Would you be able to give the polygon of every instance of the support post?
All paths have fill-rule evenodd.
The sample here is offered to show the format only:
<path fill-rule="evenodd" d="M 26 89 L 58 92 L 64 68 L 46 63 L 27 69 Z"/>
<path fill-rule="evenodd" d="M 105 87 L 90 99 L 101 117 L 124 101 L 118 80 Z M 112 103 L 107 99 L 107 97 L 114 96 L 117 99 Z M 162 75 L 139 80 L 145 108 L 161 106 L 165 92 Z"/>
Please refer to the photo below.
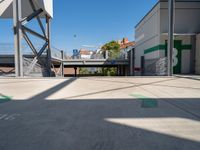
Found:
<path fill-rule="evenodd" d="M 117 66 L 117 76 L 119 76 L 119 66 Z"/>
<path fill-rule="evenodd" d="M 131 49 L 130 54 L 130 58 L 129 56 L 130 62 L 129 60 L 130 64 L 130 76 L 133 76 L 134 74 L 134 69 L 133 71 L 134 65 L 134 57 L 133 52 L 134 54 L 134 49 L 135 48 Z"/>
<path fill-rule="evenodd" d="M 120 76 L 123 76 L 124 74 L 124 69 L 122 64 L 120 67 L 121 72 L 120 70 Z"/>
<path fill-rule="evenodd" d="M 16 77 L 23 77 L 23 61 L 22 48 L 21 44 L 22 32 L 21 22 L 20 21 L 22 17 L 21 0 L 13 0 L 13 15 L 14 31 L 14 40 L 15 56 L 15 73 Z"/>
<path fill-rule="evenodd" d="M 75 75 L 73 76 L 77 77 L 77 67 L 74 67 L 75 73 Z"/>
<path fill-rule="evenodd" d="M 62 49 L 61 54 L 62 61 L 61 64 L 61 76 L 64 77 L 64 62 L 63 64 L 64 57 L 64 53 Z"/>
<path fill-rule="evenodd" d="M 168 2 L 169 18 L 169 23 L 168 38 L 168 76 L 173 76 L 173 56 L 174 40 L 174 13 L 175 1 L 173 0 L 169 0 Z"/>
<path fill-rule="evenodd" d="M 105 59 L 108 59 L 109 58 L 109 54 L 108 50 L 104 51 L 106 52 L 105 57 Z"/>
<path fill-rule="evenodd" d="M 50 35 L 51 37 L 50 32 L 50 19 L 46 14 L 46 34 L 48 46 L 47 47 L 47 60 L 48 64 L 47 65 L 48 67 L 49 77 L 51 77 L 51 46 Z"/>

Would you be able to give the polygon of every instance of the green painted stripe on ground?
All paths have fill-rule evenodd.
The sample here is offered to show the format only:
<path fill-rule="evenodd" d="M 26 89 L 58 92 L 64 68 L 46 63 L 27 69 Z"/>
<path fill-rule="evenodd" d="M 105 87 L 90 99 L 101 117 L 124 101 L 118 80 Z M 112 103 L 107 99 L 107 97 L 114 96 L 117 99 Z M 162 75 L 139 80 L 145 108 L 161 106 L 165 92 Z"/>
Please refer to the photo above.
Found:
<path fill-rule="evenodd" d="M 155 99 L 151 98 L 138 94 L 132 94 L 130 95 L 140 100 L 142 100 L 141 107 L 144 108 L 153 108 L 158 107 L 158 101 Z"/>
<path fill-rule="evenodd" d="M 10 101 L 11 101 L 12 97 L 8 96 L 0 96 L 0 104 L 3 103 Z"/>

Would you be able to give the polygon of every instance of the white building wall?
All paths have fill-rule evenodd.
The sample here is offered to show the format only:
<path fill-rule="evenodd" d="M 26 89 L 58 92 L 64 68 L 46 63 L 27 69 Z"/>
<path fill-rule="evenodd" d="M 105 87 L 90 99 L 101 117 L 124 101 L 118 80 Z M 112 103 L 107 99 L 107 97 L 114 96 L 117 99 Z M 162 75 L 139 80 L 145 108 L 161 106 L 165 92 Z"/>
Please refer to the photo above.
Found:
<path fill-rule="evenodd" d="M 135 68 L 141 68 L 141 56 L 144 56 L 144 50 L 148 49 L 155 46 L 159 44 L 159 39 L 160 23 L 160 19 L 159 21 L 160 16 L 159 9 L 160 11 L 160 6 L 159 4 L 155 6 L 150 13 L 145 16 L 143 20 L 136 26 L 135 37 L 136 41 L 135 54 Z M 153 57 L 157 57 L 157 55 Z"/>
<path fill-rule="evenodd" d="M 136 33 L 135 37 L 136 41 L 135 56 L 135 67 L 140 69 L 141 65 L 141 56 L 145 56 L 145 61 L 147 60 L 148 63 L 151 63 L 151 60 L 155 60 L 158 58 L 162 58 L 166 57 L 166 45 L 168 29 L 168 4 L 165 0 L 165 2 L 161 2 L 156 5 L 142 20 L 136 27 Z M 192 45 L 192 49 L 185 49 L 181 50 L 181 56 L 182 60 L 188 60 L 181 63 L 181 73 L 192 73 L 194 69 L 194 47 L 196 47 L 192 36 L 196 34 L 196 33 L 200 33 L 200 0 L 193 1 L 185 0 L 184 2 L 180 0 L 180 1 L 176 2 L 175 7 L 176 8 L 175 13 L 175 33 L 180 36 L 175 36 L 175 40 L 181 40 L 183 45 Z M 152 50 L 151 53 L 151 48 L 157 46 L 156 50 Z M 146 51 L 148 48 L 149 53 Z"/>
<path fill-rule="evenodd" d="M 191 2 L 176 2 L 175 7 L 176 8 L 175 13 L 175 33 L 199 33 L 200 31 L 200 2 L 195 2 L 189 1 Z M 161 27 L 160 30 L 161 34 L 163 33 L 167 33 L 168 31 L 168 4 L 167 2 L 164 2 L 160 3 L 160 5 L 161 11 L 160 9 L 161 16 L 161 24 L 160 22 Z"/>

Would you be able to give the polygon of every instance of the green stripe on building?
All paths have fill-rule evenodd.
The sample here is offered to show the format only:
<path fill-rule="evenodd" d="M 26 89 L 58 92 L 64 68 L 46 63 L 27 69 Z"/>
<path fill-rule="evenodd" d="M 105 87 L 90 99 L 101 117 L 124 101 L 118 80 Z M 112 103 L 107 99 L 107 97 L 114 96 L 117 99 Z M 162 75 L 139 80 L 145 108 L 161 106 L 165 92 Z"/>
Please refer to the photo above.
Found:
<path fill-rule="evenodd" d="M 144 53 L 145 54 L 146 54 L 156 51 L 161 50 L 165 50 L 166 49 L 166 45 L 159 45 L 155 46 L 151 48 L 145 50 Z"/>
<path fill-rule="evenodd" d="M 144 54 L 148 54 L 159 50 L 167 50 L 167 45 L 158 45 L 153 47 L 152 47 L 148 49 L 144 50 Z M 181 48 L 183 50 L 187 50 L 185 49 L 190 50 L 192 49 L 192 45 L 188 45 L 190 44 L 186 45 L 182 45 Z"/>
<path fill-rule="evenodd" d="M 187 50 L 185 49 L 190 50 L 192 49 L 192 45 L 182 45 L 181 48 L 183 50 Z"/>

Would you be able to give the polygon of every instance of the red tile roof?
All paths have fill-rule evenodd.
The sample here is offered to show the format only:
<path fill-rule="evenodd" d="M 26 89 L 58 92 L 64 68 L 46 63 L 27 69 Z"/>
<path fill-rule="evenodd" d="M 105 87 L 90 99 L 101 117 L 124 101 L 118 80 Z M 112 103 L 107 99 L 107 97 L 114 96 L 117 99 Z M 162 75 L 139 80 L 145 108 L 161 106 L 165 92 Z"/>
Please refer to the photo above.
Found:
<path fill-rule="evenodd" d="M 120 45 L 120 49 L 122 49 L 126 48 L 130 46 L 135 46 L 135 42 L 127 42 L 129 43 L 122 44 Z"/>
<path fill-rule="evenodd" d="M 79 55 L 90 55 L 90 51 L 85 49 L 80 49 L 79 53 L 81 54 Z"/>

